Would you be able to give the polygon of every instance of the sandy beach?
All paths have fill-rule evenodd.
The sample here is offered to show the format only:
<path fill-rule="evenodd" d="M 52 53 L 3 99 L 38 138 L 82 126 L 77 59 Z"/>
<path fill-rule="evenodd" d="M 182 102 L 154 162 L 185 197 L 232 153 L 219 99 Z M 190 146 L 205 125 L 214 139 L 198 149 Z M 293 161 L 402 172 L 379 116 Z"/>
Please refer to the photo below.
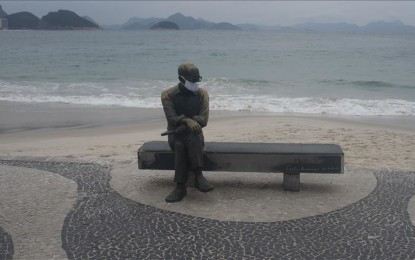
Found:
<path fill-rule="evenodd" d="M 167 140 L 159 135 L 167 128 L 162 109 L 123 108 L 119 107 L 86 107 L 61 104 L 31 104 L 4 102 L 0 106 L 0 140 L 2 157 L 30 156 L 78 159 L 95 162 L 127 163 L 136 164 L 137 160 L 136 151 L 144 142 L 152 140 Z M 345 152 L 345 163 L 347 167 L 379 168 L 392 168 L 410 170 L 415 169 L 415 120 L 410 117 L 350 117 L 291 115 L 281 115 L 268 113 L 211 111 L 209 125 L 204 130 L 206 141 L 301 143 L 332 143 L 339 144 Z"/>
<path fill-rule="evenodd" d="M 282 174 L 209 172 L 205 174 L 217 188 L 212 193 L 203 194 L 191 189 L 187 198 L 182 202 L 172 205 L 164 202 L 164 198 L 174 185 L 172 181 L 173 171 L 157 171 L 139 170 L 137 166 L 137 150 L 144 142 L 154 140 L 167 140 L 159 134 L 165 130 L 166 124 L 162 109 L 148 109 L 109 107 L 83 107 L 64 104 L 29 104 L 4 102 L 0 107 L 1 122 L 0 127 L 1 159 L 21 159 L 55 161 L 76 161 L 108 164 L 113 166 L 111 186 L 124 196 L 142 203 L 169 210 L 202 217 L 225 220 L 252 221 L 276 221 L 315 215 L 343 207 L 359 200 L 372 192 L 376 185 L 376 180 L 373 174 L 374 170 L 391 169 L 409 171 L 415 170 L 415 126 L 413 118 L 407 117 L 386 118 L 382 117 L 348 117 L 293 115 L 281 115 L 266 113 L 212 111 L 208 125 L 204 130 L 206 141 L 292 143 L 335 143 L 341 146 L 345 154 L 345 174 L 341 176 L 335 175 L 302 175 L 302 191 L 298 193 L 287 193 L 281 188 Z"/>

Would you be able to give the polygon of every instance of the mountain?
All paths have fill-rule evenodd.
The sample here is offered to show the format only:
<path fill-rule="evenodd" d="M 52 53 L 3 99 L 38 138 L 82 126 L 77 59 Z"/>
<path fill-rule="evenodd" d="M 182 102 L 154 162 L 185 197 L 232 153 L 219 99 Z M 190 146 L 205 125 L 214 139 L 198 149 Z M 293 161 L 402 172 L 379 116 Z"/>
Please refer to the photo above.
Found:
<path fill-rule="evenodd" d="M 142 30 L 152 28 L 150 27 L 157 23 L 165 20 L 166 19 L 156 18 L 142 18 L 134 17 L 132 18 L 131 18 L 125 23 L 119 26 L 118 29 L 137 30 Z"/>
<path fill-rule="evenodd" d="M 273 31 L 278 32 L 332 32 L 355 33 L 415 33 L 415 27 L 413 26 L 406 25 L 399 21 L 389 22 L 379 21 L 370 23 L 364 26 L 360 26 L 353 24 L 343 22 L 337 23 L 306 23 L 298 24 L 291 26 L 267 26 L 251 24 L 237 24 L 237 26 L 245 30 Z"/>
<path fill-rule="evenodd" d="M 386 22 L 382 21 L 376 21 L 378 22 L 373 22 L 366 25 L 360 28 L 360 31 L 363 32 L 384 33 L 406 33 L 410 32 L 411 33 L 415 33 L 415 27 L 403 24 L 401 21 Z"/>
<path fill-rule="evenodd" d="M 172 22 L 168 21 L 162 21 L 153 25 L 150 29 L 153 30 L 161 30 L 159 29 L 166 30 L 179 30 L 179 26 L 176 24 Z"/>
<path fill-rule="evenodd" d="M 90 17 L 88 16 L 85 16 L 81 17 L 89 21 L 98 26 L 99 26 L 97 22 Z"/>
<path fill-rule="evenodd" d="M 232 24 L 226 22 L 218 23 L 211 22 L 201 19 L 196 19 L 190 16 L 185 16 L 180 13 L 176 13 L 164 19 L 160 18 L 139 18 L 137 17 L 131 18 L 125 23 L 121 25 L 117 26 L 103 26 L 104 28 L 115 29 L 138 30 L 144 30 L 149 29 L 156 24 L 165 21 L 171 22 L 175 24 L 182 30 L 197 30 L 201 29 L 224 30 L 239 30 L 242 29 Z"/>
<path fill-rule="evenodd" d="M 69 30 L 90 29 L 99 29 L 99 26 L 91 22 L 86 19 L 79 16 L 75 13 L 71 11 L 65 10 L 60 10 L 56 12 L 50 12 L 46 15 L 41 18 L 39 25 L 39 29 L 54 30 Z"/>
<path fill-rule="evenodd" d="M 188 30 L 208 29 L 217 30 L 240 30 L 242 29 L 230 23 L 226 22 L 215 23 L 213 22 L 207 21 L 203 19 L 196 19 L 190 16 L 185 16 L 179 12 L 168 17 L 166 20 L 169 21 L 176 23 L 181 29 Z"/>
<path fill-rule="evenodd" d="M 206 22 L 202 20 L 197 20 L 190 16 L 185 16 L 181 13 L 177 13 L 170 16 L 165 20 L 173 22 L 176 24 L 182 29 L 186 30 L 190 30 L 201 29 L 209 27 L 209 23 Z"/>
<path fill-rule="evenodd" d="M 210 26 L 209 29 L 220 30 L 242 30 L 242 29 L 230 23 L 224 22 L 219 22 L 221 23 L 216 23 Z"/>
<path fill-rule="evenodd" d="M 332 32 L 355 33 L 415 33 L 415 27 L 413 26 L 406 25 L 399 21 L 389 22 L 381 21 L 370 23 L 364 26 L 359 26 L 354 24 L 346 23 L 308 23 L 298 24 L 291 27 L 284 27 L 279 30 L 286 29 L 289 29 L 292 31 L 301 32 Z"/>
<path fill-rule="evenodd" d="M 10 14 L 8 17 L 8 28 L 12 30 L 21 30 L 34 29 L 38 29 L 40 20 L 38 17 L 33 14 L 29 12 L 17 12 L 19 13 Z"/>
<path fill-rule="evenodd" d="M 235 25 L 227 22 L 214 23 L 200 18 L 196 19 L 190 16 L 185 16 L 180 13 L 176 13 L 166 18 L 142 18 L 134 17 L 129 19 L 126 23 L 119 25 L 102 25 L 101 27 L 105 29 L 147 30 L 164 20 L 176 24 L 180 29 L 187 30 L 209 29 L 214 30 L 250 30 L 263 31 L 286 32 L 333 32 L 356 33 L 415 33 L 415 26 L 406 25 L 399 21 L 388 22 L 382 21 L 371 22 L 363 26 L 342 22 L 338 23 L 305 23 L 288 26 L 272 25 L 274 26 L 250 24 L 239 24 Z M 40 19 L 29 12 L 21 12 L 9 15 L 3 11 L 0 4 L 0 17 L 4 19 L 3 23 L 11 29 L 46 29 L 50 30 L 95 29 L 99 29 L 100 26 L 91 18 L 87 16 L 81 17 L 72 11 L 62 10 L 55 12 L 51 12 L 44 16 Z M 161 24 L 162 27 L 166 25 Z"/>
<path fill-rule="evenodd" d="M 137 17 L 131 18 L 125 23 L 117 27 L 112 25 L 111 29 L 145 30 L 150 28 L 156 24 L 163 21 L 168 21 L 178 25 L 181 30 L 198 30 L 202 29 L 221 30 L 253 30 L 264 31 L 287 32 L 332 32 L 355 33 L 388 33 L 411 32 L 415 32 L 415 27 L 413 26 L 406 25 L 399 21 L 391 22 L 376 22 L 370 23 L 364 26 L 360 26 L 344 22 L 334 23 L 304 23 L 291 26 L 279 26 L 281 25 L 268 26 L 252 24 L 240 24 L 234 25 L 230 23 L 226 22 L 217 23 L 208 21 L 200 18 L 196 19 L 190 16 L 186 16 L 180 13 L 176 13 L 164 19 L 160 18 L 139 18 Z M 105 28 L 109 28 L 107 25 Z"/>
<path fill-rule="evenodd" d="M 2 8 L 1 4 L 0 6 L 0 18 L 6 18 L 8 15 Z"/>

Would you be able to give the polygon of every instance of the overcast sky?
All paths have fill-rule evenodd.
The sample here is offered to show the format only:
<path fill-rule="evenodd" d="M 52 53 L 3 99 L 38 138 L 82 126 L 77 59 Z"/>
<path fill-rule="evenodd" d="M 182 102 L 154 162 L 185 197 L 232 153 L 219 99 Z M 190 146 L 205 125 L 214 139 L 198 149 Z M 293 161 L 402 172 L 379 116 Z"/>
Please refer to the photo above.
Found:
<path fill-rule="evenodd" d="M 82 16 L 88 15 L 100 24 L 122 24 L 132 17 L 150 18 L 151 17 L 164 18 L 177 12 L 197 18 L 201 18 L 214 22 L 249 23 L 268 25 L 291 25 L 304 22 L 348 22 L 363 25 L 373 21 L 383 20 L 387 21 L 400 20 L 406 24 L 415 25 L 415 1 L 0 1 L 3 8 L 8 14 L 23 11 L 28 11 L 40 17 L 51 11 L 62 9 L 71 10 Z"/>

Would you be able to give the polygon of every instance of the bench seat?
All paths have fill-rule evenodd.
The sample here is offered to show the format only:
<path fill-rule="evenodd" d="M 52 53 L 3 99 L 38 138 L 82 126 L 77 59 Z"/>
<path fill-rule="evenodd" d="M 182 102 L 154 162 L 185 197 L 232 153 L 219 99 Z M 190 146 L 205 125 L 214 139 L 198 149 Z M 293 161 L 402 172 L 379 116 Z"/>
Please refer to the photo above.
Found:
<path fill-rule="evenodd" d="M 292 191 L 300 191 L 300 173 L 317 173 L 344 174 L 344 154 L 340 146 L 335 144 L 306 144 L 284 143 L 250 143 L 228 142 L 206 142 L 204 150 L 204 171 L 245 172 L 279 172 L 284 173 L 284 189 Z M 174 170 L 174 154 L 170 149 L 167 141 L 151 141 L 143 144 L 138 150 L 138 159 L 139 169 Z"/>

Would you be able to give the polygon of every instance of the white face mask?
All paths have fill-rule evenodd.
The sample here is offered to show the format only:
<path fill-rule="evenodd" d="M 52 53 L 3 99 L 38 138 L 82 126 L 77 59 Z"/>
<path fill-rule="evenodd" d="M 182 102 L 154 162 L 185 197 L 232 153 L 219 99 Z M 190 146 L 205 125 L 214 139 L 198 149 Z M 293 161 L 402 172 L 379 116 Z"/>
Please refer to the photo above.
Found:
<path fill-rule="evenodd" d="M 187 89 L 194 92 L 198 90 L 199 87 L 197 82 L 194 83 L 192 82 L 187 81 L 183 76 L 182 77 L 181 75 L 182 79 L 184 79 L 185 83 L 184 85 L 186 89 Z"/>
<path fill-rule="evenodd" d="M 197 82 L 193 83 L 188 81 L 185 81 L 185 85 L 184 85 L 188 90 L 193 91 L 194 91 L 194 92 L 198 90 L 198 86 L 199 87 Z"/>

